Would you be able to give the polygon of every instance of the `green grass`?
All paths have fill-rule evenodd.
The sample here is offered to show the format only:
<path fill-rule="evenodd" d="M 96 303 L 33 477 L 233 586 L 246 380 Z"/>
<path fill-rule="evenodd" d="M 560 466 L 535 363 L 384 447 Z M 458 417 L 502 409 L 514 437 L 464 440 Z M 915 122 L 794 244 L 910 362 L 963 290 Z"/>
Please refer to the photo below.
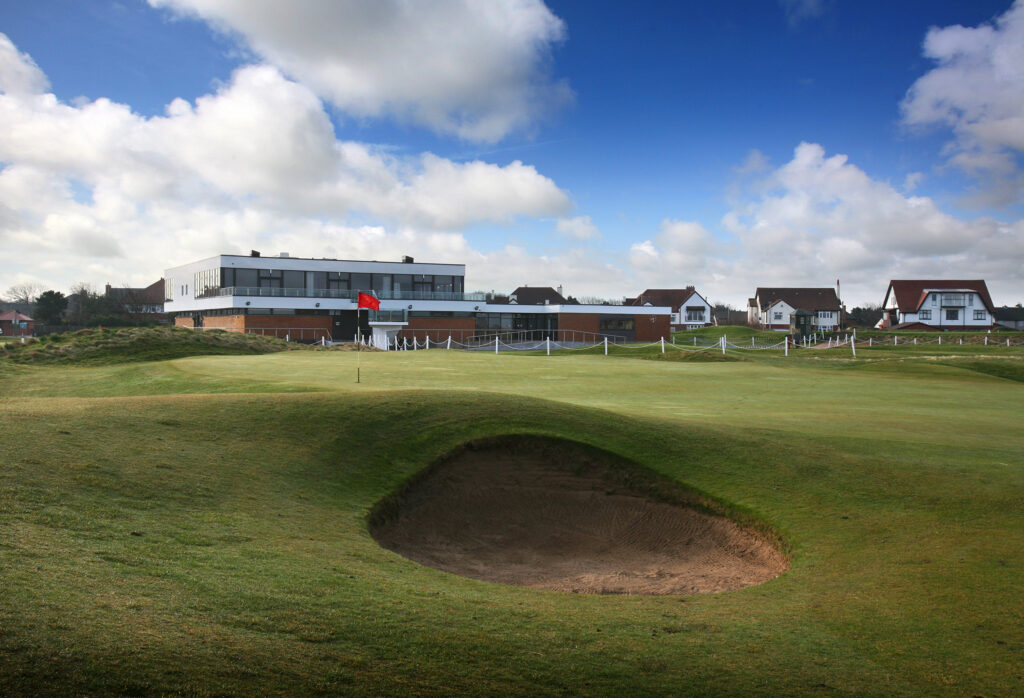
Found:
<path fill-rule="evenodd" d="M 732 362 L 660 359 L 660 352 L 541 356 L 446 352 L 347 353 L 302 351 L 246 356 L 202 356 L 147 363 L 0 364 L 0 694 L 308 694 L 327 693 L 777 695 L 830 692 L 884 695 L 1014 695 L 1024 691 L 1024 459 L 1022 349 L 928 347 L 858 350 L 858 358 L 821 350 L 782 357 L 781 352 L 729 352 Z M 469 440 L 529 433 L 578 441 L 639 463 L 779 532 L 793 563 L 788 573 L 762 586 L 713 595 L 646 597 L 570 595 L 483 583 L 424 568 L 377 546 L 366 530 L 369 512 L 440 455 Z"/>

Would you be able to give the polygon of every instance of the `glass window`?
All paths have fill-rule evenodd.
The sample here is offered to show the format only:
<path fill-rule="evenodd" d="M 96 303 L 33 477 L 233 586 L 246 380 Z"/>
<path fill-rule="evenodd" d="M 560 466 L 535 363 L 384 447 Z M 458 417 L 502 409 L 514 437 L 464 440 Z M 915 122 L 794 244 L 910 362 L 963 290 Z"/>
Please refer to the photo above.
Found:
<path fill-rule="evenodd" d="M 959 309 L 954 309 L 948 308 L 945 312 L 945 319 L 954 321 L 959 320 Z"/>
<path fill-rule="evenodd" d="M 328 288 L 334 290 L 349 290 L 351 287 L 350 274 L 346 272 L 327 272 L 327 280 Z"/>
<path fill-rule="evenodd" d="M 243 269 L 239 268 L 234 270 L 235 281 L 235 285 L 241 287 L 256 287 L 258 284 L 257 270 L 253 269 Z"/>
<path fill-rule="evenodd" d="M 290 289 L 305 289 L 305 272 L 299 271 L 283 271 L 283 287 Z"/>
<path fill-rule="evenodd" d="M 452 276 L 448 275 L 434 275 L 434 283 L 433 290 L 440 292 L 453 292 Z"/>
<path fill-rule="evenodd" d="M 371 290 L 371 275 L 368 273 L 352 273 L 351 275 L 350 288 L 364 291 Z"/>
<path fill-rule="evenodd" d="M 413 290 L 412 283 L 412 275 L 408 274 L 397 274 L 393 276 L 393 290 L 396 292 L 408 292 Z"/>
<path fill-rule="evenodd" d="M 258 286 L 261 288 L 282 288 L 283 276 L 281 270 L 261 269 L 258 272 Z"/>
<path fill-rule="evenodd" d="M 985 310 L 974 310 L 974 320 L 985 320 L 987 319 Z"/>
<path fill-rule="evenodd" d="M 931 320 L 932 315 L 930 310 L 921 310 L 919 316 L 921 320 Z"/>

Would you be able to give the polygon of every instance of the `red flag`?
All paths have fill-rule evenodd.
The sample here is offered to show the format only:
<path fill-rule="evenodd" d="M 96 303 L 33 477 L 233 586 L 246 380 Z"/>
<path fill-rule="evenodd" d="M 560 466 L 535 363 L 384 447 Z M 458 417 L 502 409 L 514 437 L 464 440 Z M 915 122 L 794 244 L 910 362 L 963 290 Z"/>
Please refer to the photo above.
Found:
<path fill-rule="evenodd" d="M 367 308 L 375 310 L 379 310 L 379 300 L 371 295 L 360 292 L 358 294 L 358 301 L 357 308 Z"/>

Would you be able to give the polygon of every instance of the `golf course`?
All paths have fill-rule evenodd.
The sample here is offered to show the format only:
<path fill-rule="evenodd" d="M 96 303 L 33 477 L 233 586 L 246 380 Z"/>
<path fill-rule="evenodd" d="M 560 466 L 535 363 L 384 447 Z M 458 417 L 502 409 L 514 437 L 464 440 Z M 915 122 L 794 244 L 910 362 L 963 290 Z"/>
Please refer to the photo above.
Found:
<path fill-rule="evenodd" d="M 1024 351 L 1019 333 L 1010 345 L 885 343 L 855 348 L 746 351 L 686 350 L 688 332 L 663 354 L 660 346 L 545 352 L 341 351 L 218 332 L 102 330 L 0 350 L 0 695 L 188 695 L 455 694 L 1011 696 L 1024 693 Z M 702 543 L 701 530 L 728 538 L 732 557 L 761 565 L 736 585 L 733 571 L 695 583 L 681 560 Z M 535 570 L 578 560 L 584 548 L 611 565 L 596 582 L 587 569 Z M 617 547 L 601 550 L 592 531 L 612 518 Z M 743 328 L 708 328 L 701 337 L 724 331 L 732 341 L 752 341 Z M 632 520 L 675 522 L 678 511 L 701 519 L 633 529 Z M 458 560 L 439 561 L 459 536 Z M 429 528 L 449 513 L 448 527 Z"/>

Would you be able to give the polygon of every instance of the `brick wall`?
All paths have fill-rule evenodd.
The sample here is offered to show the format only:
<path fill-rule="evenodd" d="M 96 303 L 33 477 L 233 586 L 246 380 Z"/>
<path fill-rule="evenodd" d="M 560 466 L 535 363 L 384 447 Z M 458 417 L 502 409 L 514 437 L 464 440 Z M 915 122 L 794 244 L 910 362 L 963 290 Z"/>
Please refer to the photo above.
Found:
<path fill-rule="evenodd" d="M 635 340 L 638 342 L 648 342 L 657 341 L 663 337 L 668 341 L 671 339 L 670 328 L 671 315 L 637 315 L 634 322 Z"/>
<path fill-rule="evenodd" d="M 572 313 L 560 313 L 558 316 L 558 330 L 571 330 L 591 332 L 596 334 L 599 333 L 600 316 L 598 314 L 586 313 L 582 314 Z"/>
<path fill-rule="evenodd" d="M 409 318 L 407 325 L 399 334 L 400 339 L 407 337 L 411 340 L 414 336 L 418 341 L 422 342 L 429 336 L 431 342 L 436 342 L 446 341 L 450 333 L 454 341 L 462 341 L 476 333 L 476 318 L 458 318 L 432 317 L 430 318 Z"/>
<path fill-rule="evenodd" d="M 174 326 L 179 327 L 193 328 L 194 324 L 193 319 L 189 316 L 179 316 L 174 318 Z"/>

